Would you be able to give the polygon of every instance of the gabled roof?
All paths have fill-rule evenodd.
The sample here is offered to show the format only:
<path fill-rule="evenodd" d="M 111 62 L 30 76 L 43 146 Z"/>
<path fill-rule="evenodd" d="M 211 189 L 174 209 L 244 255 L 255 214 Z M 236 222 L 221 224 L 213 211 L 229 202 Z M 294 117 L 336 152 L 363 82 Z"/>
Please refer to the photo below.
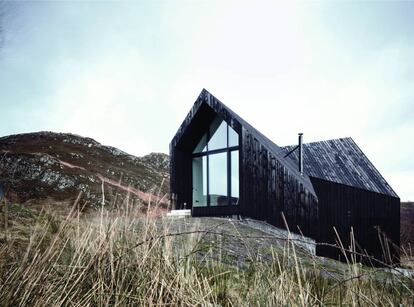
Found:
<path fill-rule="evenodd" d="M 331 140 L 309 143 L 303 145 L 303 165 L 304 173 L 310 176 L 371 191 L 395 197 L 398 197 L 391 187 L 381 175 L 353 140 L 352 138 L 341 138 Z M 298 150 L 296 150 L 286 158 L 296 163 L 298 162 Z M 286 153 L 293 149 L 295 146 L 282 147 Z"/>
<path fill-rule="evenodd" d="M 275 156 L 278 161 L 288 169 L 304 186 L 306 188 L 316 197 L 316 194 L 309 178 L 306 174 L 301 175 L 298 170 L 297 164 L 296 164 L 290 159 L 284 159 L 285 151 L 261 133 L 237 114 L 205 89 L 203 89 L 187 116 L 178 130 L 171 143 L 176 144 L 182 136 L 202 104 L 206 103 L 210 107 L 217 113 L 222 115 L 223 112 L 227 112 L 230 116 L 232 120 L 237 122 L 254 137 L 271 153 Z"/>

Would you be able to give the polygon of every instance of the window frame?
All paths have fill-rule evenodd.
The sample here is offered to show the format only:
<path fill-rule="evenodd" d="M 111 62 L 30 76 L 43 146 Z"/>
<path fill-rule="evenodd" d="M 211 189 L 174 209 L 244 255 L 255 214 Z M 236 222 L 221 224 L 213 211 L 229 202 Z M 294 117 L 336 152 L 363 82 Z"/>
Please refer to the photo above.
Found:
<path fill-rule="evenodd" d="M 206 146 L 206 151 L 197 152 L 197 153 L 192 152 L 192 159 L 204 156 L 206 156 L 207 162 L 207 174 L 206 178 L 207 182 L 207 203 L 206 207 L 211 207 L 210 190 L 210 173 L 209 156 L 220 153 L 226 153 L 227 159 L 227 168 L 226 172 L 227 178 L 227 206 L 236 206 L 231 204 L 231 153 L 237 150 L 239 158 L 239 187 L 240 185 L 240 135 L 235 131 L 238 136 L 238 145 L 229 147 L 229 130 L 230 128 L 234 130 L 226 121 L 222 120 L 224 122 L 226 122 L 226 147 L 218 149 L 210 150 L 209 149 L 208 145 L 211 137 L 210 132 L 210 127 L 207 129 L 206 134 L 207 141 Z"/>

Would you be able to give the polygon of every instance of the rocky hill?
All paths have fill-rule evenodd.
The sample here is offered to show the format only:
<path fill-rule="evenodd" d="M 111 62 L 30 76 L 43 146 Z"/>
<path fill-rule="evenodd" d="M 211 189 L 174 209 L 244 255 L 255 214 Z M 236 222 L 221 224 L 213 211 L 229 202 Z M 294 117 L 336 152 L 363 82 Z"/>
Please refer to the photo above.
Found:
<path fill-rule="evenodd" d="M 401 243 L 403 247 L 407 249 L 410 248 L 414 248 L 414 202 L 402 202 L 401 205 L 401 209 L 400 213 L 401 219 L 401 227 L 400 225 L 401 233 Z"/>
<path fill-rule="evenodd" d="M 50 199 L 54 201 L 74 201 L 81 191 L 82 198 L 89 206 L 100 207 L 103 200 L 106 205 L 119 204 L 126 198 L 143 201 L 144 203 L 161 201 L 165 208 L 168 204 L 169 180 L 169 156 L 161 153 L 154 153 L 141 157 L 132 156 L 116 148 L 102 145 L 93 139 L 72 134 L 45 132 L 12 135 L 0 138 L 0 190 L 2 185 L 9 190 L 7 197 L 13 202 L 23 203 L 27 201 Z M 402 203 L 401 210 L 401 242 L 404 247 L 414 246 L 414 203 Z"/>
<path fill-rule="evenodd" d="M 166 205 L 168 197 L 163 197 L 169 191 L 169 156 L 161 153 L 152 153 L 143 157 L 135 157 L 113 147 L 103 145 L 92 139 L 72 134 L 45 132 L 12 135 L 0 138 L 0 184 L 9 190 L 8 197 L 13 202 L 23 202 L 34 199 L 73 200 L 82 192 L 82 199 L 86 201 L 93 206 L 99 206 L 103 203 L 108 204 L 121 201 L 127 197 L 144 201 L 160 201 Z"/>

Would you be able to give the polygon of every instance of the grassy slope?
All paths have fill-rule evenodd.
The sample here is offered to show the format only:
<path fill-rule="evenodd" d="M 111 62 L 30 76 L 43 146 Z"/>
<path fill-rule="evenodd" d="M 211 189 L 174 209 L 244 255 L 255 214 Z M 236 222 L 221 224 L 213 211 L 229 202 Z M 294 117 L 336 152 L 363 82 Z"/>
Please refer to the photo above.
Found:
<path fill-rule="evenodd" d="M 43 191 L 63 200 L 30 200 L 30 206 L 13 205 L 9 207 L 7 237 L 4 221 L 0 217 L 0 305 L 10 306 L 39 305 L 112 305 L 162 304 L 183 305 L 336 305 L 414 305 L 414 281 L 397 273 L 392 274 L 384 270 L 365 267 L 358 264 L 345 264 L 309 255 L 288 242 L 268 235 L 237 222 L 213 218 L 173 220 L 152 218 L 154 209 L 145 217 L 139 207 L 118 200 L 116 212 L 78 212 L 84 203 L 74 207 L 69 219 L 65 220 L 72 203 L 62 192 L 51 189 Z M 81 138 L 84 143 L 64 142 L 65 135 L 40 136 L 24 135 L 24 145 L 16 146 L 16 142 L 2 148 L 9 155 L 36 157 L 36 153 L 41 153 L 82 168 L 65 168 L 65 172 L 71 176 L 104 174 L 113 180 L 122 180 L 143 190 L 149 190 L 161 181 L 167 170 L 158 171 L 153 161 L 142 159 L 132 160 L 129 156 L 104 147 L 90 139 Z M 413 225 L 413 206 L 402 204 L 401 215 L 401 230 L 408 239 L 402 242 L 411 242 Z M 53 164 L 51 168 L 62 170 L 62 165 Z M 99 180 L 95 192 L 101 193 Z M 133 179 L 140 178 L 140 187 Z M 30 189 L 30 185 L 21 188 Z"/>
<path fill-rule="evenodd" d="M 103 212 L 82 216 L 75 205 L 68 219 L 51 212 L 39 212 L 17 205 L 9 207 L 8 241 L 3 226 L 0 230 L 0 301 L 5 306 L 36 306 L 53 305 L 90 306 L 163 305 L 254 305 L 333 305 L 337 304 L 386 306 L 403 304 L 408 306 L 414 303 L 414 279 L 355 264 L 345 264 L 320 258 L 315 258 L 298 249 L 289 242 L 268 236 L 243 224 L 222 219 L 179 219 L 175 220 L 143 218 L 141 212 L 127 206 L 113 212 Z"/>

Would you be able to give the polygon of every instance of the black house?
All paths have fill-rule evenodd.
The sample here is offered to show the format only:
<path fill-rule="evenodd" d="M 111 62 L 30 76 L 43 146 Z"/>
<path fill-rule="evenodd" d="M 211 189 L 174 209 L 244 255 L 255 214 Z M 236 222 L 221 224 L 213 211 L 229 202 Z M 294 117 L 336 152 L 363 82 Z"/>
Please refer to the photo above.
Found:
<path fill-rule="evenodd" d="M 400 199 L 351 138 L 338 139 L 301 145 L 301 138 L 298 146 L 279 147 L 249 124 L 207 91 L 204 88 L 171 142 L 170 146 L 171 170 L 171 200 L 176 209 L 191 209 L 192 216 L 235 216 L 246 217 L 265 221 L 277 227 L 285 227 L 286 223 L 291 231 L 301 233 L 314 239 L 320 243 L 336 244 L 340 242 L 346 249 L 352 244 L 360 254 L 367 254 L 380 260 L 390 262 L 399 260 Z M 316 250 L 318 255 L 344 260 L 341 250 L 325 244 L 318 244 Z M 372 259 L 368 257 L 362 260 Z"/>

